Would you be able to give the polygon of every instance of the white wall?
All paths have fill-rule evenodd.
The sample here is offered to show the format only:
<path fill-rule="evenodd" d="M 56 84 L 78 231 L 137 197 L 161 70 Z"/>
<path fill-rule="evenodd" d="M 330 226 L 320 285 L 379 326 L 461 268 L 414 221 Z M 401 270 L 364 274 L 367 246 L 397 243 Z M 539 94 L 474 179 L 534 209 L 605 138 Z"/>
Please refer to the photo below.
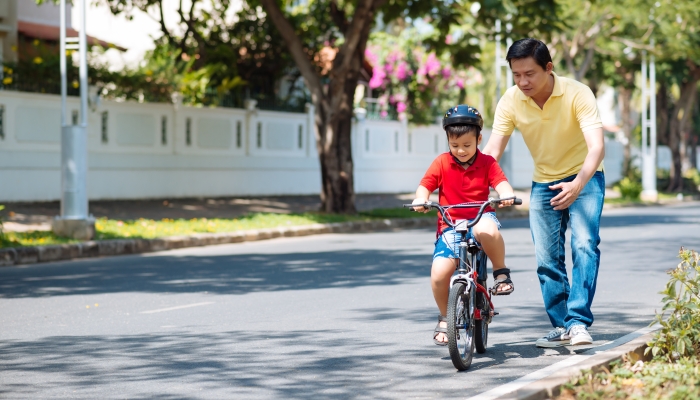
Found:
<path fill-rule="evenodd" d="M 305 114 L 223 108 L 199 108 L 162 104 L 102 101 L 98 107 L 89 113 L 88 136 L 88 195 L 90 199 L 158 198 L 196 196 L 315 194 L 320 193 L 320 174 L 311 115 Z M 0 137 L 0 201 L 36 201 L 60 199 L 60 96 L 1 91 L 0 100 L 3 137 Z M 399 122 L 366 121 L 355 124 L 354 135 L 355 186 L 358 193 L 413 191 L 430 163 L 438 153 L 432 149 L 410 147 L 408 126 Z M 439 127 L 417 129 L 412 135 L 416 143 L 435 142 Z M 69 98 L 69 113 L 80 108 L 77 99 Z"/>

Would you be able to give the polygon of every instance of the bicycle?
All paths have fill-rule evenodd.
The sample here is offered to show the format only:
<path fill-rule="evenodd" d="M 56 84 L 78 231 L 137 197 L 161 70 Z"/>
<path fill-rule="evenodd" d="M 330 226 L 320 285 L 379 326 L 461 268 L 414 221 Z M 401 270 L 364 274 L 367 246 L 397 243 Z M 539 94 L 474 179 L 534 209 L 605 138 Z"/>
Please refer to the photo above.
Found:
<path fill-rule="evenodd" d="M 467 239 L 467 235 L 473 226 L 479 222 L 487 206 L 509 200 L 514 200 L 514 205 L 521 205 L 523 200 L 514 197 L 499 199 L 490 199 L 484 202 L 475 202 L 444 206 L 431 202 L 420 204 L 404 204 L 403 207 L 412 208 L 417 207 L 434 208 L 440 211 L 441 216 L 444 222 L 460 234 L 460 240 L 458 244 L 459 254 L 459 262 L 456 268 L 456 274 L 451 277 L 447 313 L 447 332 L 449 353 L 453 364 L 460 371 L 467 370 L 472 362 L 474 349 L 480 354 L 485 353 L 488 339 L 488 327 L 493 317 L 498 314 L 494 309 L 490 293 L 495 293 L 495 288 L 486 289 L 487 275 L 487 257 L 480 245 L 473 237 Z M 448 211 L 453 208 L 479 208 L 477 215 L 473 220 L 460 219 L 453 222 Z"/>

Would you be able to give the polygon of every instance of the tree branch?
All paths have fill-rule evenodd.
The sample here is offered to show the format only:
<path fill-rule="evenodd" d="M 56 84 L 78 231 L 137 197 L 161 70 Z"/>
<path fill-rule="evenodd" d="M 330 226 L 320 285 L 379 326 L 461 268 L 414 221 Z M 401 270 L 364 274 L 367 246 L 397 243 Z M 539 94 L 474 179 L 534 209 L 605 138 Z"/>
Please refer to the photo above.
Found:
<path fill-rule="evenodd" d="M 352 60 L 351 54 L 354 54 L 367 27 L 371 26 L 373 22 L 373 18 L 374 10 L 382 5 L 387 0 L 360 0 L 356 5 L 355 12 L 343 44 L 339 52 L 339 56 L 341 56 L 341 63 L 337 66 L 340 71 L 346 70 Z"/>
<path fill-rule="evenodd" d="M 337 0 L 332 0 L 330 3 L 330 13 L 332 18 L 334 22 L 339 28 L 343 35 L 347 35 L 347 30 L 349 26 L 346 15 L 344 11 L 338 7 Z"/>
<path fill-rule="evenodd" d="M 575 76 L 576 76 L 576 71 L 575 67 L 573 63 L 573 59 L 570 53 L 566 37 L 564 33 L 562 33 L 561 36 L 561 42 L 563 50 L 563 54 L 568 68 L 570 73 Z"/>
<path fill-rule="evenodd" d="M 323 102 L 325 98 L 322 85 L 319 76 L 305 51 L 300 39 L 291 24 L 284 15 L 275 0 L 260 0 L 266 12 L 281 35 L 285 42 L 299 70 L 306 81 L 314 101 Z"/>
<path fill-rule="evenodd" d="M 159 13 L 160 19 L 160 24 L 161 30 L 164 36 L 166 36 L 168 42 L 171 46 L 175 46 L 175 41 L 174 39 L 168 30 L 165 24 L 164 19 L 164 14 L 163 9 L 162 0 L 158 0 L 157 4 L 158 4 Z"/>

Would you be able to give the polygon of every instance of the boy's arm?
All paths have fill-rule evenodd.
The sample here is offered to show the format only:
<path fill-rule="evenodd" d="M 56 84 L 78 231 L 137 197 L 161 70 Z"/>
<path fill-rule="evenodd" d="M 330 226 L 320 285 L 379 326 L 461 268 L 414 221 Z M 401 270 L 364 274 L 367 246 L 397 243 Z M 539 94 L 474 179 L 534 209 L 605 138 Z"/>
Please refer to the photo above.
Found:
<path fill-rule="evenodd" d="M 412 203 L 413 204 L 425 204 L 429 199 L 431 192 L 425 187 L 420 184 L 416 192 L 416 196 Z M 426 213 L 430 211 L 430 208 L 420 207 L 414 207 L 414 211 Z"/>
<path fill-rule="evenodd" d="M 511 185 L 507 181 L 503 181 L 497 185 L 495 189 L 498 193 L 500 198 L 514 197 L 514 191 Z M 504 207 L 513 205 L 513 200 L 509 200 L 500 203 L 498 207 Z"/>

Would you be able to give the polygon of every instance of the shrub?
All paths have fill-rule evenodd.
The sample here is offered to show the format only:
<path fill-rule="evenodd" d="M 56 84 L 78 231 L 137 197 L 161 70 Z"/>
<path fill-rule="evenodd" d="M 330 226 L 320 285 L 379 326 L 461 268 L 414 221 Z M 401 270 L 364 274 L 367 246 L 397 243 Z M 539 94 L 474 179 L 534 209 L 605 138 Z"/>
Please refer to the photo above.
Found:
<path fill-rule="evenodd" d="M 671 277 L 661 293 L 664 295 L 662 313 L 656 315 L 655 323 L 661 325 L 660 331 L 655 335 L 645 351 L 647 353 L 651 352 L 654 357 L 662 357 L 670 361 L 700 355 L 700 254 L 695 251 L 681 248 L 679 257 L 681 261 L 676 268 L 668 272 Z"/>
<path fill-rule="evenodd" d="M 642 191 L 642 187 L 641 183 L 637 180 L 626 177 L 617 183 L 614 187 L 621 194 L 622 198 L 630 200 L 638 200 Z"/>

